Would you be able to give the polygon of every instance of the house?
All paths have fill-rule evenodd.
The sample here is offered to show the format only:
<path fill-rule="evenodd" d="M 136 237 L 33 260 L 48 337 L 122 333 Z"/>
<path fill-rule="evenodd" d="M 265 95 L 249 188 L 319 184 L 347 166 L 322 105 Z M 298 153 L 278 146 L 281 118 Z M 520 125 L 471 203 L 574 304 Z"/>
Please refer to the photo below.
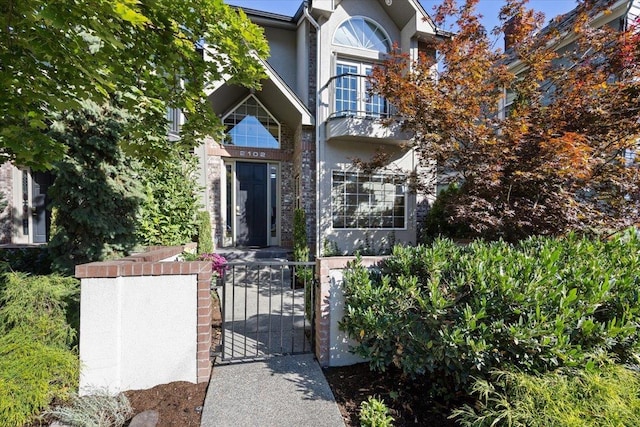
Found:
<path fill-rule="evenodd" d="M 204 202 L 211 215 L 216 247 L 292 246 L 294 209 L 301 208 L 306 212 L 308 239 L 313 253 L 351 253 L 359 249 L 377 253 L 396 242 L 416 243 L 420 216 L 431 195 L 412 193 L 407 182 L 408 173 L 417 169 L 418 162 L 413 151 L 405 146 L 411 137 L 398 127 L 385 127 L 382 120 L 394 113 L 384 98 L 368 94 L 367 75 L 395 45 L 416 58 L 424 40 L 438 36 L 435 26 L 417 0 L 316 0 L 302 3 L 294 17 L 247 9 L 243 10 L 252 21 L 262 27 L 271 49 L 271 56 L 263 63 L 267 75 L 259 92 L 218 81 L 208 95 L 211 106 L 227 128 L 224 141 L 207 140 L 200 150 L 203 168 Z M 368 160 L 381 150 L 390 158 L 385 168 L 366 174 L 354 166 L 354 159 Z"/>
<path fill-rule="evenodd" d="M 321 254 L 328 247 L 332 252 L 351 253 L 358 249 L 377 252 L 396 242 L 415 243 L 422 209 L 432 195 L 412 192 L 407 182 L 408 173 L 416 170 L 418 163 L 413 151 L 405 146 L 411 136 L 394 127 L 385 127 L 382 120 L 394 113 L 384 98 L 368 95 L 367 75 L 395 45 L 416 59 L 425 40 L 438 36 L 436 28 L 418 0 L 315 0 L 301 3 L 295 16 L 285 16 L 257 10 L 244 9 L 252 21 L 263 28 L 272 54 L 263 64 L 267 76 L 258 92 L 223 82 L 212 82 L 208 98 L 210 105 L 226 126 L 225 140 L 207 139 L 196 151 L 201 159 L 202 202 L 211 215 L 216 247 L 239 247 L 292 246 L 294 209 L 301 208 L 306 212 L 308 238 L 312 253 Z M 51 175 L 17 168 L 6 162 L 0 168 L 0 187 L 9 205 L 0 238 L 3 243 L 44 243 L 48 240 L 49 217 L 46 210 L 46 190 L 51 180 Z M 390 158 L 385 168 L 366 174 L 354 166 L 354 159 L 370 160 L 380 150 Z M 170 110 L 167 117 L 171 121 L 170 138 L 179 138 L 180 126 L 185 119 L 179 110 Z"/>

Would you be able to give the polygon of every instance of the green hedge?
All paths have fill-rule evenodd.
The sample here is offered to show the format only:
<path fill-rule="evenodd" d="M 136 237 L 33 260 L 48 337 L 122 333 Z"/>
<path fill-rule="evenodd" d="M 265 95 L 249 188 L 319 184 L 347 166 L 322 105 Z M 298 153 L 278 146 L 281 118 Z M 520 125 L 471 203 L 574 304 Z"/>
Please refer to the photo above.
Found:
<path fill-rule="evenodd" d="M 485 378 L 491 370 L 513 367 L 527 373 L 549 371 L 562 366 L 572 367 L 585 365 L 590 354 L 601 352 L 610 354 L 622 363 L 633 360 L 639 348 L 638 328 L 640 276 L 640 240 L 636 234 L 629 232 L 607 241 L 590 240 L 573 236 L 562 239 L 532 238 L 514 246 L 501 242 L 488 243 L 476 242 L 464 247 L 447 240 L 436 240 L 431 246 L 397 247 L 381 268 L 381 274 L 372 274 L 363 267 L 354 264 L 345 276 L 346 312 L 341 327 L 358 342 L 354 352 L 370 359 L 373 368 L 382 369 L 394 364 L 411 376 L 424 375 L 439 395 L 468 390 L 472 376 Z"/>

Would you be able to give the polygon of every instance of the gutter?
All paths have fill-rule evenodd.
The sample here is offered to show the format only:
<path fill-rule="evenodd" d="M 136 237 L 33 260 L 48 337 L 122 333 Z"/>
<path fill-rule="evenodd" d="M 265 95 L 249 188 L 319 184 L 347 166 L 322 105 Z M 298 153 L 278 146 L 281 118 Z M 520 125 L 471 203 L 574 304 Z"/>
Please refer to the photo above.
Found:
<path fill-rule="evenodd" d="M 320 256 L 320 244 L 321 240 L 320 231 L 320 171 L 320 151 L 321 147 L 320 140 L 320 125 L 319 121 L 320 101 L 320 70 L 321 48 L 320 33 L 321 28 L 317 21 L 310 15 L 308 7 L 308 2 L 305 2 L 303 8 L 303 14 L 309 21 L 316 30 L 316 82 L 315 130 L 316 157 L 315 161 L 316 165 L 315 200 L 316 205 L 315 232 L 316 238 L 315 247 L 315 254 L 316 258 Z"/>

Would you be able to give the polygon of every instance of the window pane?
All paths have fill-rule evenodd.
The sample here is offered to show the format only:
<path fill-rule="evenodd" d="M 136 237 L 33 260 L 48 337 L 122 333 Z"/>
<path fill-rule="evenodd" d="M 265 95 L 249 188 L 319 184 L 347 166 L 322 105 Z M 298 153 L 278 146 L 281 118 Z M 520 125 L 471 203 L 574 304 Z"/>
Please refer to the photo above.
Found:
<path fill-rule="evenodd" d="M 280 144 L 279 140 L 280 136 L 280 125 L 258 102 L 252 95 L 224 119 L 224 123 L 226 127 L 226 133 L 225 144 L 234 145 L 245 147 L 268 148 L 279 148 Z"/>
<path fill-rule="evenodd" d="M 351 172 L 332 172 L 332 215 L 334 228 L 405 228 L 406 198 L 401 190 L 405 187 L 400 184 L 405 178 L 398 176 L 378 174 L 370 175 Z"/>

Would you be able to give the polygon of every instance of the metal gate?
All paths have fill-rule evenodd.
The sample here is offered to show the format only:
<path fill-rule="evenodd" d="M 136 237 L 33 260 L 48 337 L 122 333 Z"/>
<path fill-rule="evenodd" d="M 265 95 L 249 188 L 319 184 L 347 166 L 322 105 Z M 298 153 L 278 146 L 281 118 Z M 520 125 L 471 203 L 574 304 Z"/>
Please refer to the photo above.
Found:
<path fill-rule="evenodd" d="M 222 319 L 222 334 L 218 357 L 219 363 L 258 360 L 277 355 L 309 353 L 313 353 L 314 332 L 313 321 L 314 317 L 315 263 L 306 262 L 273 261 L 237 262 L 230 262 L 221 284 L 217 289 L 220 300 Z"/>

